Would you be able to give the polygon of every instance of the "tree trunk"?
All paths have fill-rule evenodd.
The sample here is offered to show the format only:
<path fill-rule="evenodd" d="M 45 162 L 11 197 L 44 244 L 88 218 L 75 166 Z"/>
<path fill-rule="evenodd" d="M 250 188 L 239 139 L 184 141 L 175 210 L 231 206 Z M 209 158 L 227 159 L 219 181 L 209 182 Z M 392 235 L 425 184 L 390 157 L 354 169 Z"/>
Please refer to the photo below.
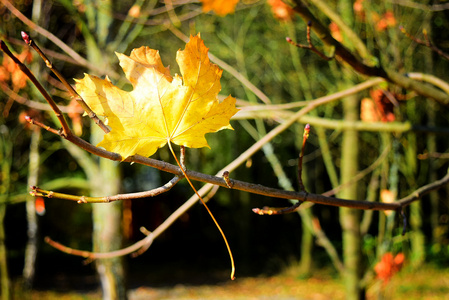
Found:
<path fill-rule="evenodd" d="M 7 203 L 8 198 L 6 198 L 4 202 L 0 201 L 0 277 L 1 299 L 8 300 L 12 298 L 10 280 L 8 270 L 7 255 L 7 251 L 5 243 L 5 234 L 4 219 L 6 212 Z M 0 190 L 3 194 L 8 195 L 10 188 L 10 177 L 12 157 L 12 145 L 11 136 L 7 133 L 3 132 L 0 136 L 0 167 L 1 165 L 0 174 Z M 0 126 L 4 126 L 1 122 Z"/>
<path fill-rule="evenodd" d="M 35 265 L 37 254 L 37 245 L 38 241 L 37 237 L 38 231 L 38 223 L 35 206 L 36 198 L 28 194 L 28 199 L 26 202 L 26 206 L 27 226 L 28 224 L 27 233 L 28 238 L 25 253 L 25 258 L 23 271 L 24 289 L 31 289 L 35 272 Z M 28 186 L 37 186 L 38 182 L 38 174 L 40 158 L 39 153 L 39 142 L 41 135 L 40 129 L 36 127 L 32 132 L 31 138 L 29 158 L 28 182 Z"/>
<path fill-rule="evenodd" d="M 110 203 L 100 203 L 92 205 L 93 215 L 93 247 L 95 252 L 108 252 L 120 249 L 122 245 L 122 232 L 121 228 L 122 214 L 122 201 L 117 201 Z M 125 277 L 122 257 L 117 258 L 105 259 L 100 259 L 96 261 L 96 268 L 101 284 L 103 295 L 103 299 L 126 299 Z M 94 174 L 95 178 L 89 178 L 91 185 L 91 192 L 92 196 L 101 196 L 114 195 L 119 192 L 120 182 L 120 175 L 118 163 L 104 159 L 100 159 L 99 164 L 99 174 Z M 101 135 L 100 129 L 96 127 L 93 131 L 97 131 L 93 135 Z"/>
<path fill-rule="evenodd" d="M 6 204 L 0 202 L 0 264 L 1 286 L 1 299 L 7 300 L 11 299 L 10 288 L 10 282 L 8 273 L 7 260 L 7 252 L 5 244 L 4 218 L 6 210 Z"/>
<path fill-rule="evenodd" d="M 361 215 L 360 210 L 345 208 L 340 208 L 340 221 L 343 232 L 342 240 L 343 244 L 344 275 L 346 294 L 346 299 L 365 299 L 364 292 L 360 285 L 362 274 L 362 264 L 361 245 L 360 222 Z M 343 133 L 341 165 L 340 175 L 342 184 L 349 181 L 357 174 L 358 168 L 358 135 L 356 130 L 347 130 Z M 344 117 L 346 121 L 356 121 L 358 118 L 358 100 L 354 97 L 343 99 Z M 357 186 L 356 183 L 345 186 L 337 196 L 346 199 L 357 199 Z"/>

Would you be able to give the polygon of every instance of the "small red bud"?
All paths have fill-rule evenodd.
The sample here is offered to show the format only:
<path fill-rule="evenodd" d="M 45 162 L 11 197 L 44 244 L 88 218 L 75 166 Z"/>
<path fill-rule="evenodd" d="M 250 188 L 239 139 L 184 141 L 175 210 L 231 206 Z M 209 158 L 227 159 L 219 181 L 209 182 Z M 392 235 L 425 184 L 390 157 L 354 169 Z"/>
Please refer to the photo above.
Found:
<path fill-rule="evenodd" d="M 23 40 L 28 44 L 30 44 L 30 38 L 28 34 L 26 32 L 22 31 L 21 30 L 21 35 Z"/>
<path fill-rule="evenodd" d="M 23 117 L 26 119 L 24 120 L 30 123 L 32 122 L 32 121 L 31 117 L 27 115 L 28 116 Z"/>

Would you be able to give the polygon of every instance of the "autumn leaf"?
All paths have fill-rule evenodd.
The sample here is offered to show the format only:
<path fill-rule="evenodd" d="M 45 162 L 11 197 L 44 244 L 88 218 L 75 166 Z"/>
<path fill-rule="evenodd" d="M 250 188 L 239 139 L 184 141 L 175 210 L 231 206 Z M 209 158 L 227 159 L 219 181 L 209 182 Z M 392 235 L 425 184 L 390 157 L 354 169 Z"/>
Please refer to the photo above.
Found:
<path fill-rule="evenodd" d="M 343 37 L 339 27 L 338 26 L 335 22 L 331 22 L 329 25 L 329 29 L 333 38 L 339 42 L 341 42 L 343 41 Z"/>
<path fill-rule="evenodd" d="M 371 90 L 370 93 L 371 97 L 376 105 L 378 111 L 381 117 L 381 121 L 384 122 L 391 122 L 395 121 L 394 106 L 394 105 L 388 97 L 387 97 L 385 92 L 381 89 L 374 89 L 376 90 Z M 393 94 L 390 95 L 394 96 Z"/>
<path fill-rule="evenodd" d="M 361 100 L 360 113 L 360 119 L 365 122 L 374 122 L 379 121 L 380 117 L 379 115 L 380 115 L 375 104 L 372 99 L 368 98 L 364 98 Z"/>
<path fill-rule="evenodd" d="M 271 7 L 272 12 L 275 17 L 276 18 L 281 21 L 291 21 L 294 15 L 294 12 L 292 8 L 281 0 L 268 0 L 267 2 Z"/>
<path fill-rule="evenodd" d="M 386 252 L 382 257 L 380 261 L 375 265 L 374 269 L 376 273 L 378 278 L 382 280 L 384 285 L 387 284 L 394 274 L 400 271 L 404 263 L 405 257 L 403 253 L 398 253 L 394 258 L 392 252 Z"/>
<path fill-rule="evenodd" d="M 235 7 L 239 1 L 240 0 L 200 0 L 203 4 L 202 8 L 204 12 L 213 11 L 218 15 L 220 16 L 224 16 L 235 11 Z"/>
<path fill-rule="evenodd" d="M 25 87 L 28 79 L 26 75 L 22 72 L 16 63 L 10 59 L 8 59 L 5 57 L 0 68 L 0 81 L 6 83 L 9 79 L 15 92 Z M 24 61 L 28 63 L 32 62 L 32 55 L 29 50 L 25 50 L 16 57 L 21 61 Z"/>
<path fill-rule="evenodd" d="M 211 63 L 208 57 L 208 51 L 199 35 L 191 38 L 183 51 L 179 50 L 176 58 L 182 77 L 178 75 L 171 76 L 168 68 L 164 67 L 158 51 L 145 47 L 134 49 L 129 56 L 117 53 L 122 68 L 134 89 L 130 92 L 124 91 L 113 85 L 109 79 L 101 79 L 95 76 L 87 75 L 81 80 L 77 80 L 76 89 L 95 113 L 106 117 L 111 130 L 98 145 L 109 151 L 119 153 L 124 159 L 129 156 L 137 154 L 149 157 L 168 142 L 192 148 L 208 147 L 204 134 L 224 129 L 232 129 L 229 120 L 238 111 L 235 107 L 235 98 L 229 96 L 220 103 L 217 96 L 221 88 L 220 79 L 223 72 L 216 65 Z"/>

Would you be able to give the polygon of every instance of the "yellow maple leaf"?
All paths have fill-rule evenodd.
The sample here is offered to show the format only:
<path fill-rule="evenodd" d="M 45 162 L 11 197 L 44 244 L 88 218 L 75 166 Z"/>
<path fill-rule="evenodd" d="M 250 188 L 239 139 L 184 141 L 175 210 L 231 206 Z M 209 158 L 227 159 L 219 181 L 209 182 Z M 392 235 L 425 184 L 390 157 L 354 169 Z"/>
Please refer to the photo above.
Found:
<path fill-rule="evenodd" d="M 221 88 L 220 80 L 222 73 L 218 66 L 210 62 L 207 54 L 208 50 L 199 35 L 190 38 L 184 51 L 178 50 L 176 59 L 182 76 L 176 75 L 172 78 L 168 68 L 164 68 L 158 51 L 145 47 L 134 49 L 129 56 L 117 53 L 122 68 L 127 78 L 133 86 L 133 90 L 129 92 L 120 89 L 112 84 L 108 78 L 104 79 L 86 74 L 84 78 L 76 81 L 76 89 L 95 113 L 106 117 L 111 130 L 98 145 L 109 151 L 119 153 L 124 159 L 129 156 L 137 154 L 149 157 L 168 142 L 192 148 L 209 147 L 205 138 L 205 134 L 223 129 L 232 129 L 229 120 L 238 111 L 235 107 L 235 98 L 229 96 L 221 102 L 216 98 Z"/>
<path fill-rule="evenodd" d="M 204 12 L 207 12 L 213 10 L 216 14 L 220 16 L 224 16 L 235 11 L 235 7 L 239 1 L 240 0 L 200 0 L 203 4 L 202 8 Z"/>

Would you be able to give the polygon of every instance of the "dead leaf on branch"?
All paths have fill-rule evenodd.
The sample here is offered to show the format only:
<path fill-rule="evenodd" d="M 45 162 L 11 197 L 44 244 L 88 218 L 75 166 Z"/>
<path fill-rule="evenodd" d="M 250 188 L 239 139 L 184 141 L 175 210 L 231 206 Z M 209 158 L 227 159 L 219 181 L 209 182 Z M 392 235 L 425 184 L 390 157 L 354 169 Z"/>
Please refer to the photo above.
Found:
<path fill-rule="evenodd" d="M 111 130 L 98 145 L 109 151 L 118 153 L 124 158 L 137 154 L 148 157 L 155 153 L 157 149 L 164 146 L 168 142 L 192 148 L 208 147 L 204 134 L 224 129 L 232 129 L 229 120 L 238 111 L 235 107 L 235 98 L 229 96 L 220 103 L 217 97 L 221 87 L 220 80 L 222 72 L 217 65 L 211 63 L 208 57 L 208 51 L 199 35 L 191 37 L 184 50 L 178 50 L 176 59 L 182 76 L 176 75 L 171 77 L 169 69 L 163 66 L 159 52 L 148 47 L 141 47 L 133 50 L 130 56 L 117 53 L 122 68 L 134 89 L 130 92 L 124 91 L 113 85 L 109 79 L 101 79 L 95 76 L 86 74 L 84 78 L 76 81 L 76 89 L 95 113 L 106 117 Z"/>

